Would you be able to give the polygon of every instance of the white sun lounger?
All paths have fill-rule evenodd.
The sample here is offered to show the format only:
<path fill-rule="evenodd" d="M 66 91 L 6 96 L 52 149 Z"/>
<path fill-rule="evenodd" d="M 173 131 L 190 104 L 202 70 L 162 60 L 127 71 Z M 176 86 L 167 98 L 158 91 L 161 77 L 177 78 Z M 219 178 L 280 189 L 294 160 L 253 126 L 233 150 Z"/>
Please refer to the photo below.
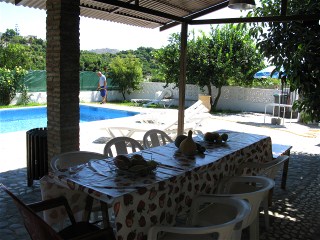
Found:
<path fill-rule="evenodd" d="M 130 124 L 129 126 L 113 126 L 105 128 L 111 137 L 123 136 L 132 137 L 133 134 L 138 133 L 143 133 L 151 129 L 157 129 L 161 130 L 165 132 L 172 137 L 177 134 L 177 130 L 178 122 L 177 115 L 171 118 L 167 115 L 156 113 L 146 113 L 148 114 L 143 114 L 137 117 L 135 115 L 135 122 Z M 185 132 L 192 130 L 194 131 L 198 128 L 202 121 L 204 119 L 211 116 L 208 112 L 208 110 L 203 104 L 201 100 L 198 101 L 185 110 L 184 128 Z"/>
<path fill-rule="evenodd" d="M 171 106 L 174 100 L 174 99 L 170 98 L 173 96 L 173 93 L 171 89 L 165 89 L 162 91 L 156 92 L 156 97 L 153 99 L 131 99 L 131 102 L 135 103 L 137 105 L 143 103 L 142 107 L 147 107 L 151 105 L 152 104 L 161 104 L 166 108 Z"/>

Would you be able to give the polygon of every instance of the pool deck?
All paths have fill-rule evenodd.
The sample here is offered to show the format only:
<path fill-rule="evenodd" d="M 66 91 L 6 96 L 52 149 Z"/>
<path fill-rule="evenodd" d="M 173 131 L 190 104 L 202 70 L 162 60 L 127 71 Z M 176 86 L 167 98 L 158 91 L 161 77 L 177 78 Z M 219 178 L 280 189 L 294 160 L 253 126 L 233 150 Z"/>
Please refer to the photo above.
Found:
<path fill-rule="evenodd" d="M 240 113 L 238 114 L 214 115 L 210 118 L 205 119 L 199 129 L 203 132 L 225 129 L 271 136 L 273 143 L 279 143 L 293 146 L 291 156 L 287 185 L 287 190 L 282 190 L 279 186 L 281 177 L 277 178 L 273 199 L 274 205 L 270 208 L 271 220 L 271 229 L 267 232 L 263 227 L 263 220 L 261 226 L 260 239 L 308 239 L 313 240 L 320 239 L 319 231 L 320 226 L 320 128 L 316 125 L 305 125 L 294 122 L 283 125 L 271 125 L 271 116 L 267 117 L 264 124 L 264 113 Z M 0 134 L 0 181 L 6 185 L 25 202 L 33 202 L 41 199 L 39 184 L 37 180 L 32 187 L 27 187 L 26 174 L 26 136 L 25 131 L 12 133 Z M 94 151 L 102 153 L 104 146 L 103 140 L 108 140 L 109 136 L 104 128 L 108 126 L 129 126 L 132 117 L 114 120 L 106 120 L 93 123 L 80 123 L 80 150 Z M 1 239 L 29 240 L 20 218 L 10 200 L 0 192 L 0 231 Z M 164 109 L 163 112 L 168 116 L 174 117 L 178 110 Z M 107 104 L 102 107 L 114 107 L 118 109 L 129 109 L 115 105 Z M 134 108 L 145 112 L 160 111 L 154 109 Z M 138 134 L 135 138 L 141 138 Z M 93 143 L 99 139 L 98 143 Z M 246 239 L 245 235 L 242 239 Z"/>

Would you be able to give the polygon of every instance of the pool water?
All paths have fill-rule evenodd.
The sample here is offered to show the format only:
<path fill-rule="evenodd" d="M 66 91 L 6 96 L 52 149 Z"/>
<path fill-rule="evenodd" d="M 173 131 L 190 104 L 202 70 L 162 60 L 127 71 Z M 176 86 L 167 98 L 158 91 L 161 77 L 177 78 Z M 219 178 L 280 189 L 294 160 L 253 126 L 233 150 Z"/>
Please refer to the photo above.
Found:
<path fill-rule="evenodd" d="M 33 128 L 46 127 L 47 125 L 47 107 L 35 107 L 33 108 L 26 108 L 12 109 L 0 110 L 0 133 L 3 133 L 19 131 L 29 130 Z M 80 105 L 80 122 L 87 122 L 118 118 L 132 116 L 138 114 L 138 112 L 119 110 L 107 108 L 102 108 L 83 105 Z"/>

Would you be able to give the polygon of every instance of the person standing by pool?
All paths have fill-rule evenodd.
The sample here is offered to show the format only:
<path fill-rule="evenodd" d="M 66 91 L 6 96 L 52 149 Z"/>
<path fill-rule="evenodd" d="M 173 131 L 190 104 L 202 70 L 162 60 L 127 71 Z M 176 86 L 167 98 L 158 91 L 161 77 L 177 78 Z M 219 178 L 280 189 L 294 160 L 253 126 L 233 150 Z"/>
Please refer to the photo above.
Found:
<path fill-rule="evenodd" d="M 97 90 L 100 90 L 100 94 L 102 98 L 102 100 L 100 104 L 102 104 L 106 103 L 107 99 L 107 87 L 106 76 L 104 75 L 99 71 L 97 74 L 99 78 L 98 86 Z"/>

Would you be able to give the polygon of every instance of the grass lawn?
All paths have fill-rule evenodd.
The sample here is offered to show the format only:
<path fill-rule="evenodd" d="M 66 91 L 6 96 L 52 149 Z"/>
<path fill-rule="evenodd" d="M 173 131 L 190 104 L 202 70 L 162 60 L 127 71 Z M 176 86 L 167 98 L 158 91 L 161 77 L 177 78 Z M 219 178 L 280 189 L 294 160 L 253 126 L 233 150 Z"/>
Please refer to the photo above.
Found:
<path fill-rule="evenodd" d="M 4 105 L 0 106 L 0 109 L 15 108 L 27 107 L 40 106 L 46 106 L 46 104 L 33 103 L 29 103 L 25 105 L 24 104 L 14 105 Z"/>

